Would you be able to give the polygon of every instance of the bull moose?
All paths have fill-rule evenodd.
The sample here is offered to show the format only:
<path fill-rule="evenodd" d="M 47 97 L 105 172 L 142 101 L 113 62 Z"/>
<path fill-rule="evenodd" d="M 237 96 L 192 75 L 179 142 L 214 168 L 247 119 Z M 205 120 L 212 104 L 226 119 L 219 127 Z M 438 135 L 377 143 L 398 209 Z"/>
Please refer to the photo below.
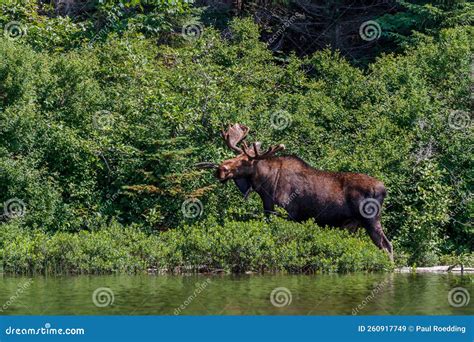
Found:
<path fill-rule="evenodd" d="M 285 146 L 281 144 L 269 147 L 267 151 L 262 151 L 260 142 L 252 143 L 250 148 L 244 140 L 249 132 L 249 128 L 240 124 L 235 124 L 226 131 L 222 130 L 222 136 L 227 146 L 238 154 L 235 157 L 224 161 L 219 165 L 212 163 L 200 163 L 199 167 L 216 168 L 216 178 L 223 183 L 232 179 L 246 199 L 253 190 L 261 197 L 265 213 L 273 213 L 275 205 L 283 207 L 287 212 L 290 219 L 297 221 L 302 221 L 313 218 L 317 224 L 346 228 L 364 227 L 368 233 L 375 245 L 387 252 L 391 260 L 393 260 L 393 250 L 390 242 L 383 231 L 380 219 L 380 212 L 386 192 L 384 185 L 381 181 L 364 174 L 345 172 L 331 172 L 315 169 L 298 157 L 290 155 L 286 156 L 274 156 L 278 152 L 284 150 Z"/>

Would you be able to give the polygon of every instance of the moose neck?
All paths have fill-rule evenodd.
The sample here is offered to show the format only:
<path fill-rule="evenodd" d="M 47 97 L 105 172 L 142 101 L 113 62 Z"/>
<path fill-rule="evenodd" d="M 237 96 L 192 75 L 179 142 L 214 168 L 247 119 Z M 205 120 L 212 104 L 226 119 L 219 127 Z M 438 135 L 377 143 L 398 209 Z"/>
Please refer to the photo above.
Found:
<path fill-rule="evenodd" d="M 249 179 L 251 183 L 253 189 L 262 196 L 273 196 L 274 193 L 277 186 L 280 174 L 280 163 L 277 158 L 273 158 L 269 159 L 255 160 L 254 163 L 254 172 L 250 175 Z"/>

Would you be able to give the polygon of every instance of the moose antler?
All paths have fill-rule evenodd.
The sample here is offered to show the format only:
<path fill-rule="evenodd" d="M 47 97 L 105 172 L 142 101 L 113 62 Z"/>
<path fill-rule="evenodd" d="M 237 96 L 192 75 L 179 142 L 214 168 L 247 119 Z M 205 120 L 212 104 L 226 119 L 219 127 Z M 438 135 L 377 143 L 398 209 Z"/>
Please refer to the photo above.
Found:
<path fill-rule="evenodd" d="M 230 124 L 227 131 L 222 130 L 221 134 L 227 146 L 234 151 L 238 153 L 243 153 L 242 149 L 236 146 L 248 135 L 249 128 L 243 125 L 237 123 L 231 126 Z"/>
<path fill-rule="evenodd" d="M 261 143 L 259 142 L 252 143 L 251 147 L 250 149 L 244 140 L 250 129 L 246 126 L 237 123 L 229 126 L 227 131 L 222 130 L 221 134 L 227 146 L 234 151 L 238 153 L 243 153 L 251 159 L 261 159 L 269 157 L 280 151 L 285 149 L 285 145 L 281 144 L 269 147 L 267 151 L 262 154 L 261 151 Z M 243 140 L 242 148 L 236 146 Z"/>
<path fill-rule="evenodd" d="M 261 143 L 259 142 L 252 143 L 252 148 L 251 150 L 245 142 L 243 144 L 243 152 L 251 159 L 263 159 L 271 156 L 280 151 L 285 149 L 285 145 L 281 144 L 273 146 L 270 146 L 267 151 L 262 154 L 260 151 Z"/>

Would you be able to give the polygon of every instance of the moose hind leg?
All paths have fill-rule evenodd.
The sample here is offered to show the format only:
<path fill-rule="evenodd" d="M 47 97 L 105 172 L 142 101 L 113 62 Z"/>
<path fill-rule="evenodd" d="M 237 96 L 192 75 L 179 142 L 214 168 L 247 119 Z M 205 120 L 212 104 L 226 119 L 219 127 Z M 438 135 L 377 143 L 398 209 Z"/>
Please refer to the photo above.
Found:
<path fill-rule="evenodd" d="M 370 237 L 376 246 L 386 251 L 389 255 L 391 261 L 393 261 L 393 249 L 392 245 L 384 233 L 379 218 L 374 220 L 367 220 L 365 226 L 366 229 Z"/>

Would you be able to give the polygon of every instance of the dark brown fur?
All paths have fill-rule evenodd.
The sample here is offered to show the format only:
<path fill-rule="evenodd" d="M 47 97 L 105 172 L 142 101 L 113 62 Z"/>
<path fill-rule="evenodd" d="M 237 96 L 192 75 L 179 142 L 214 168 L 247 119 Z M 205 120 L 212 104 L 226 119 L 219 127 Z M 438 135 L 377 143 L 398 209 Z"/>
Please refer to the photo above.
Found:
<path fill-rule="evenodd" d="M 364 226 L 373 241 L 378 247 L 387 251 L 392 259 L 393 252 L 391 244 L 383 232 L 380 220 L 380 210 L 373 217 L 364 217 L 361 212 L 361 204 L 366 199 L 374 200 L 381 209 L 386 192 L 383 183 L 372 177 L 363 174 L 343 172 L 328 172 L 315 169 L 296 156 L 271 157 L 263 159 L 252 159 L 244 154 L 240 154 L 234 158 L 225 161 L 217 168 L 216 177 L 222 181 L 234 179 L 240 190 L 247 196 L 251 190 L 257 192 L 262 199 L 265 212 L 269 213 L 274 211 L 275 205 L 281 206 L 287 211 L 290 218 L 296 221 L 302 221 L 312 218 L 320 225 L 325 225 L 348 228 Z"/>
<path fill-rule="evenodd" d="M 228 127 L 227 131 L 222 130 L 222 136 L 227 146 L 239 155 L 223 162 L 218 166 L 211 163 L 199 163 L 203 167 L 217 167 L 216 177 L 223 182 L 232 179 L 246 198 L 253 191 L 257 192 L 262 199 L 265 212 L 270 213 L 274 211 L 275 204 L 286 209 L 290 218 L 296 221 L 302 221 L 312 218 L 320 225 L 326 225 L 347 228 L 365 227 L 373 242 L 380 248 L 388 252 L 389 256 L 393 261 L 393 250 L 391 244 L 383 232 L 380 220 L 380 213 L 386 193 L 385 187 L 381 181 L 364 174 L 344 172 L 328 172 L 315 169 L 296 156 L 287 156 L 275 157 L 274 155 L 285 148 L 282 144 L 271 146 L 267 151 L 263 152 L 260 147 L 260 143 L 254 143 L 249 148 L 244 140 L 249 131 L 249 127 L 239 124 L 235 124 Z M 242 147 L 236 146 L 242 142 Z"/>

